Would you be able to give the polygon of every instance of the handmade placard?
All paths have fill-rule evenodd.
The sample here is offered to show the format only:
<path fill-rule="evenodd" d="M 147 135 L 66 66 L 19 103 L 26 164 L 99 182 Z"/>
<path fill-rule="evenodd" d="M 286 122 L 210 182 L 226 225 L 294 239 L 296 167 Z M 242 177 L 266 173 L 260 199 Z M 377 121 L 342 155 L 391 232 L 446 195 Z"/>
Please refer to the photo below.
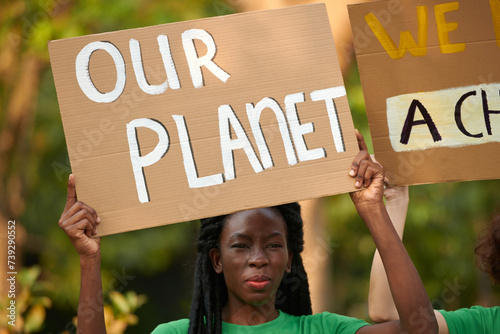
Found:
<path fill-rule="evenodd" d="M 383 0 L 349 6 L 352 31 L 376 159 L 386 168 L 390 183 L 400 185 L 500 178 L 500 169 L 496 167 L 500 162 L 500 59 L 500 0 L 478 1 Z"/>
<path fill-rule="evenodd" d="M 307 199 L 352 191 L 354 187 L 348 172 L 358 148 L 328 18 L 324 4 L 310 5 L 196 20 L 53 41 L 49 42 L 49 50 L 68 150 L 79 199 L 96 209 L 102 221 L 98 235 L 105 235 Z"/>

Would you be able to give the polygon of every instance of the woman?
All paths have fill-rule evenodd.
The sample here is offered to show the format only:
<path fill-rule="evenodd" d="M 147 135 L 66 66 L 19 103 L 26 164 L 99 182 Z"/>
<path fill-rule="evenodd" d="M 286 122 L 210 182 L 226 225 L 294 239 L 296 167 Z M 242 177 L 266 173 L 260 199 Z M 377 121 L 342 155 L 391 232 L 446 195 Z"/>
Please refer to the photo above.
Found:
<path fill-rule="evenodd" d="M 439 328 L 439 334 L 463 334 L 486 333 L 500 333 L 500 307 L 486 308 L 479 306 L 474 306 L 470 308 L 465 308 L 454 311 L 434 310 Z M 398 314 L 391 296 L 384 269 L 378 252 L 376 252 L 373 262 L 370 280 L 369 303 L 369 315 L 372 320 L 379 323 L 393 320 L 398 318 Z M 500 284 L 500 211 L 493 219 L 488 227 L 479 239 L 475 249 L 479 266 L 492 277 L 496 284 Z M 395 187 L 384 190 L 387 204 L 387 210 L 398 233 L 402 239 L 409 199 L 408 192 L 408 187 Z"/>
<path fill-rule="evenodd" d="M 196 269 L 196 276 L 190 318 L 158 326 L 154 333 L 274 333 L 278 331 L 285 333 L 436 333 L 437 327 L 430 303 L 419 277 L 392 224 L 383 203 L 384 175 L 382 168 L 371 161 L 363 137 L 356 131 L 360 152 L 354 160 L 349 175 L 355 179 L 355 187 L 361 190 L 350 193 L 356 209 L 367 225 L 382 256 L 401 320 L 380 324 L 370 325 L 364 321 L 329 313 L 312 315 L 307 278 L 300 255 L 303 246 L 302 225 L 298 204 L 293 204 L 250 210 L 203 220 L 198 245 L 199 254 Z M 80 256 L 81 268 L 81 287 L 78 317 L 78 330 L 82 333 L 105 333 L 104 318 L 102 310 L 102 289 L 100 277 L 100 239 L 94 237 L 100 220 L 94 210 L 87 205 L 77 201 L 74 178 L 70 175 L 66 206 L 59 222 L 60 227 L 66 232 Z"/>

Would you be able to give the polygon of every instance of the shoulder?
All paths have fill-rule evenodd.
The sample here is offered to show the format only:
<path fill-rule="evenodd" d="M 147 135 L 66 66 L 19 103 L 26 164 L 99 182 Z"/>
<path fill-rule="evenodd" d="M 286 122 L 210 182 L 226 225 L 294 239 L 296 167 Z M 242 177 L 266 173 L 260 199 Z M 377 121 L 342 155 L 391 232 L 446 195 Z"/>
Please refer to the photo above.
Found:
<path fill-rule="evenodd" d="M 467 332 L 467 333 L 475 331 L 477 332 L 500 333 L 500 306 L 488 308 L 480 306 L 474 306 L 470 308 L 464 308 L 453 311 L 447 311 L 439 310 L 447 322 L 451 334 L 452 333 Z"/>
<path fill-rule="evenodd" d="M 318 313 L 318 314 L 302 316 L 294 316 L 286 314 L 287 322 L 291 323 L 303 330 L 302 333 L 336 333 L 340 334 L 355 333 L 360 328 L 366 325 L 370 325 L 366 321 L 342 315 L 326 312 Z"/>
<path fill-rule="evenodd" d="M 189 323 L 189 319 L 182 319 L 174 321 L 158 325 L 155 329 L 151 334 L 155 334 L 178 333 L 186 334 L 188 331 Z"/>
<path fill-rule="evenodd" d="M 473 306 L 470 308 L 463 308 L 453 311 L 437 310 L 441 313 L 446 317 L 483 317 L 496 316 L 500 316 L 500 306 L 492 307 Z"/>

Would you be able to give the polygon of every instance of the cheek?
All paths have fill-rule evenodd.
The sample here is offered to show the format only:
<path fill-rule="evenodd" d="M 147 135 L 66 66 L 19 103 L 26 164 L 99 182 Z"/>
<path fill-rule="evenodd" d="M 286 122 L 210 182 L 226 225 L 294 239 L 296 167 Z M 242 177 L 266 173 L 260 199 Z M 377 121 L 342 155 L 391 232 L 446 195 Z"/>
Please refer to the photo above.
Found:
<path fill-rule="evenodd" d="M 238 270 L 246 265 L 248 261 L 248 254 L 247 254 L 243 252 L 236 252 L 229 250 L 221 252 L 221 263 L 224 270 L 225 271 L 229 271 L 233 272 Z"/>
<path fill-rule="evenodd" d="M 289 261 L 289 256 L 287 251 L 286 250 L 282 250 L 284 251 L 278 253 L 272 254 L 271 259 L 272 257 L 273 262 L 279 266 L 281 268 L 286 269 L 287 266 Z"/>

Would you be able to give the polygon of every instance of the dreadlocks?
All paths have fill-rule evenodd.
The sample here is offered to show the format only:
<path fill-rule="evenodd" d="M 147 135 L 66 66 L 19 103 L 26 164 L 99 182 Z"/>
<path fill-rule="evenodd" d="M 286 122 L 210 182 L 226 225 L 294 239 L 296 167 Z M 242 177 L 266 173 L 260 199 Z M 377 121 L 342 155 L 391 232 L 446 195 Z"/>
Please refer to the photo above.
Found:
<path fill-rule="evenodd" d="M 214 248 L 218 248 L 220 235 L 224 226 L 224 223 L 229 215 L 202 219 L 198 242 L 198 257 L 196 263 L 193 296 L 190 314 L 189 334 L 220 334 L 222 330 L 222 309 L 227 301 L 227 289 L 223 276 L 216 273 L 213 268 L 209 255 L 209 251 Z M 276 296 L 276 308 L 292 315 L 308 315 L 312 314 L 311 302 L 307 277 L 300 254 L 303 250 L 303 223 L 300 213 L 300 207 L 298 203 L 292 203 L 272 207 L 279 211 L 285 221 L 287 230 L 287 244 L 293 255 L 292 260 L 292 272 L 284 274 Z"/>

